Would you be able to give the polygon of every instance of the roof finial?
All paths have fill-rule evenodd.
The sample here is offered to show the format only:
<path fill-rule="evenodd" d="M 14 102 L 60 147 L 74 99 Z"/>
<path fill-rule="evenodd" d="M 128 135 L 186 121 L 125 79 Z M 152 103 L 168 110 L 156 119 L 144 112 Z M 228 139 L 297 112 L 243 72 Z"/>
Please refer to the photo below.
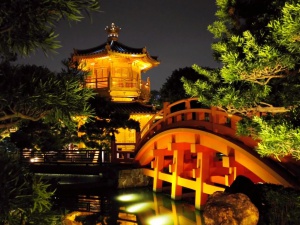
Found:
<path fill-rule="evenodd" d="M 113 23 L 112 23 L 110 27 L 106 26 L 106 28 L 105 29 L 108 34 L 108 41 L 117 41 L 118 39 L 118 34 L 121 29 L 122 28 L 120 28 Z"/>

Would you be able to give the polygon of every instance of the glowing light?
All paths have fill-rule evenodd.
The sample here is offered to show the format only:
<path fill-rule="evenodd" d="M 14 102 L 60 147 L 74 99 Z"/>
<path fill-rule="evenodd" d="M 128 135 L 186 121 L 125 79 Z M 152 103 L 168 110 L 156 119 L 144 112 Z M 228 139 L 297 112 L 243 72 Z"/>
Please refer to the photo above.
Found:
<path fill-rule="evenodd" d="M 38 158 L 36 156 L 35 158 L 31 158 L 30 161 L 31 162 L 33 163 L 38 161 Z"/>
<path fill-rule="evenodd" d="M 142 202 L 144 203 L 140 203 L 134 204 L 126 208 L 126 211 L 132 213 L 141 212 L 146 210 L 150 208 L 152 204 L 151 202 Z"/>
<path fill-rule="evenodd" d="M 154 216 L 147 219 L 147 224 L 152 225 L 169 225 L 174 224 L 173 222 L 172 215 L 170 214 L 166 214 L 164 215 L 158 216 Z"/>
<path fill-rule="evenodd" d="M 125 195 L 121 195 L 115 198 L 119 201 L 126 202 L 132 201 L 135 201 L 141 198 L 138 194 L 123 194 Z"/>

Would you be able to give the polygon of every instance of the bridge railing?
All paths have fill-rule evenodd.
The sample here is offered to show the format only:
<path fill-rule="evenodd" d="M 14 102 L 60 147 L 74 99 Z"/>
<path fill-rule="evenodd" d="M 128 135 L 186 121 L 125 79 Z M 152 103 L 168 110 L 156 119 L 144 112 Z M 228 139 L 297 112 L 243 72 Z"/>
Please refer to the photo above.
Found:
<path fill-rule="evenodd" d="M 20 155 L 20 159 L 22 163 L 41 164 L 75 164 L 96 165 L 108 163 L 111 163 L 111 154 L 109 151 L 99 150 L 65 150 L 43 151 L 34 151 L 30 149 L 23 149 Z"/>
<path fill-rule="evenodd" d="M 202 129 L 210 131 L 231 137 L 242 141 L 249 146 L 252 147 L 257 145 L 257 142 L 250 138 L 244 137 L 236 137 L 236 125 L 242 118 L 238 116 L 234 115 L 230 115 L 225 112 L 213 107 L 209 109 L 201 108 L 192 108 L 192 101 L 198 101 L 196 97 L 179 101 L 172 104 L 165 104 L 163 109 L 153 116 L 149 121 L 142 129 L 140 133 L 140 137 L 137 141 L 136 146 L 136 151 L 152 137 L 157 134 L 167 129 L 176 128 L 188 128 Z M 181 109 L 184 103 L 184 109 L 182 109 L 172 110 L 174 108 L 181 105 Z M 161 118 L 158 121 L 157 118 Z"/>

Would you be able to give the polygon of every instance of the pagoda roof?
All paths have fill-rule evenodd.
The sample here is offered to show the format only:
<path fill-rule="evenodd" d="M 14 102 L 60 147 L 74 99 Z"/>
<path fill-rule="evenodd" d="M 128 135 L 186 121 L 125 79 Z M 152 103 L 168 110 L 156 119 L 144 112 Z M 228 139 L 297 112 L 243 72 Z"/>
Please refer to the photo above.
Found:
<path fill-rule="evenodd" d="M 143 52 L 143 48 L 133 48 L 125 45 L 117 41 L 111 41 L 110 43 L 108 42 L 102 44 L 96 47 L 95 47 L 88 49 L 82 50 L 74 49 L 76 55 L 85 55 L 96 54 L 104 52 L 109 48 L 109 50 L 114 51 L 119 53 L 136 54 L 143 54 L 146 52 Z"/>
<path fill-rule="evenodd" d="M 136 55 L 140 55 L 142 56 L 146 55 L 153 60 L 155 61 L 159 60 L 157 56 L 150 56 L 147 51 L 145 47 L 143 48 L 136 48 L 130 47 L 121 43 L 117 41 L 112 41 L 104 43 L 98 46 L 92 48 L 86 49 L 74 49 L 74 53 L 73 56 L 80 56 L 85 57 L 101 55 L 107 55 L 109 51 L 110 52 L 132 55 L 132 54 Z"/>
<path fill-rule="evenodd" d="M 123 112 L 133 114 L 154 114 L 155 112 L 155 111 L 151 105 L 147 105 L 137 102 L 112 102 L 111 105 L 113 111 Z"/>
<path fill-rule="evenodd" d="M 101 58 L 113 56 L 131 58 L 139 58 L 142 62 L 146 62 L 151 64 L 151 66 L 144 67 L 143 72 L 148 71 L 151 67 L 159 65 L 160 63 L 157 56 L 151 56 L 147 51 L 146 47 L 140 48 L 133 48 L 119 42 L 118 39 L 120 28 L 113 23 L 112 23 L 110 27 L 108 25 L 105 30 L 108 32 L 107 41 L 100 45 L 92 48 L 86 49 L 74 49 L 72 56 L 72 61 L 75 61 L 83 59 Z"/>

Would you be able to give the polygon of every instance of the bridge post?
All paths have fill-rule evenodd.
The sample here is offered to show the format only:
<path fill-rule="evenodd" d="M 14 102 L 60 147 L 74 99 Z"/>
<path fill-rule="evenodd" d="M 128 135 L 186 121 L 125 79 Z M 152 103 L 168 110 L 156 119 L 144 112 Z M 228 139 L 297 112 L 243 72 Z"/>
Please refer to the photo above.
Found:
<path fill-rule="evenodd" d="M 210 157 L 209 153 L 205 152 L 198 152 L 197 155 L 197 167 L 195 176 L 196 178 L 195 198 L 195 208 L 199 209 L 206 203 L 208 196 L 205 192 L 204 194 L 204 183 L 207 182 L 207 181 L 209 177 L 209 167 Z"/>
<path fill-rule="evenodd" d="M 178 185 L 178 176 L 182 175 L 183 169 L 184 155 L 184 151 L 182 150 L 174 150 L 173 159 L 173 164 L 169 166 L 169 172 L 172 172 L 172 179 L 171 194 L 171 198 L 175 200 L 180 200 L 182 197 L 182 186 Z"/>
<path fill-rule="evenodd" d="M 164 122 L 167 116 L 168 115 L 170 114 L 170 108 L 168 107 L 170 104 L 170 102 L 163 102 L 163 118 Z"/>
<path fill-rule="evenodd" d="M 159 172 L 163 169 L 164 163 L 164 156 L 162 155 L 158 155 L 157 157 L 156 155 L 154 162 L 152 162 L 156 165 L 153 165 L 154 169 L 153 184 L 153 191 L 157 192 L 161 192 L 162 190 L 163 181 L 160 179 L 159 178 Z"/>
<path fill-rule="evenodd" d="M 219 123 L 217 113 L 217 108 L 215 107 L 211 107 L 211 110 L 210 121 L 212 124 L 212 128 L 213 132 L 218 132 L 218 130 L 215 130 L 215 125 L 214 127 L 215 122 L 217 124 Z"/>
<path fill-rule="evenodd" d="M 185 103 L 185 109 L 191 109 L 191 104 L 189 100 L 186 100 Z"/>

